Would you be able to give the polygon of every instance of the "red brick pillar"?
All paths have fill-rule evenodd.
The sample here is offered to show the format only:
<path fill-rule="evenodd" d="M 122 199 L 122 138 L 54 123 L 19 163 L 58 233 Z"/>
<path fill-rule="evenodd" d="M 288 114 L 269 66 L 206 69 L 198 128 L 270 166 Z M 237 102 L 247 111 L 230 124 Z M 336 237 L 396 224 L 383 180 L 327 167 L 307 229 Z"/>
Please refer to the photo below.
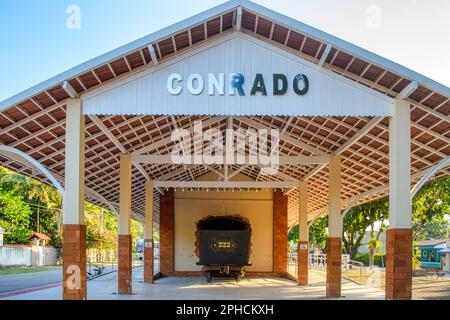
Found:
<path fill-rule="evenodd" d="M 326 289 L 326 297 L 341 297 L 341 270 L 342 248 L 342 239 L 329 237 L 327 240 L 327 256 Z"/>
<path fill-rule="evenodd" d="M 63 229 L 63 300 L 87 300 L 86 257 L 86 225 L 76 225 L 64 224 Z"/>
<path fill-rule="evenodd" d="M 306 241 L 299 241 L 298 244 L 298 248 L 297 275 L 297 284 L 303 286 L 307 286 L 308 284 L 308 242 Z"/>
<path fill-rule="evenodd" d="M 173 189 L 169 189 L 165 194 L 160 197 L 160 271 L 162 275 L 170 275 L 174 273 L 174 193 Z"/>
<path fill-rule="evenodd" d="M 273 267 L 274 273 L 278 274 L 283 276 L 287 274 L 287 254 L 288 232 L 287 213 L 288 197 L 284 195 L 282 191 L 277 189 L 273 194 Z"/>
<path fill-rule="evenodd" d="M 151 283 L 153 283 L 153 240 L 151 239 L 145 239 L 144 242 L 144 282 Z"/>
<path fill-rule="evenodd" d="M 118 253 L 119 257 L 118 276 L 118 291 L 119 295 L 130 295 L 132 292 L 132 240 L 131 235 L 118 235 Z"/>
<path fill-rule="evenodd" d="M 386 281 L 385 298 L 388 300 L 408 300 L 412 298 L 412 231 L 409 229 L 388 229 L 387 232 L 386 267 Z"/>

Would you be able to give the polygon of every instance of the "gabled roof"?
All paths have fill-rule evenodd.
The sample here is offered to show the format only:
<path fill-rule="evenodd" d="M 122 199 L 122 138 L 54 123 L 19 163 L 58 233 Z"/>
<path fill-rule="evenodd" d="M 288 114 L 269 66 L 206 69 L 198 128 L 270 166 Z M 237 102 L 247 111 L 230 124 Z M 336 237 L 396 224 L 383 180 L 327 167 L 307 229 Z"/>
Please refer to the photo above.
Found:
<path fill-rule="evenodd" d="M 411 102 L 412 170 L 413 182 L 422 178 L 428 170 L 450 155 L 450 89 L 411 70 L 300 22 L 248 1 L 232 0 L 84 63 L 0 103 L 0 143 L 19 149 L 39 161 L 58 177 L 64 178 L 65 116 L 65 103 L 70 94 L 62 87 L 65 80 L 81 95 L 148 68 L 153 68 L 155 63 L 163 64 L 191 49 L 202 45 L 211 39 L 235 32 L 243 32 L 391 97 L 398 97 L 407 86 L 414 89 L 405 97 Z M 257 128 L 262 126 L 281 129 L 284 133 L 280 143 L 282 154 L 299 155 L 312 155 L 311 149 L 343 156 L 343 181 L 342 196 L 345 204 L 356 196 L 363 195 L 358 201 L 364 202 L 387 195 L 389 164 L 388 150 L 389 128 L 388 119 L 364 117 L 236 117 L 231 125 L 240 128 Z M 86 185 L 115 205 L 118 201 L 118 157 L 121 152 L 132 152 L 151 145 L 158 154 L 167 153 L 170 147 L 170 133 L 174 125 L 187 128 L 195 119 L 202 119 L 207 126 L 223 130 L 228 126 L 226 117 L 195 117 L 162 115 L 145 117 L 115 116 L 86 117 Z M 143 212 L 144 183 L 148 179 L 193 179 L 212 171 L 200 165 L 187 170 L 182 167 L 159 165 L 133 168 L 133 210 L 141 219 Z M 326 166 L 284 166 L 274 179 L 307 179 L 310 183 L 310 220 L 316 214 L 326 212 L 328 171 Z M 0 155 L 0 164 L 46 181 L 45 177 L 5 155 Z M 269 179 L 259 175 L 259 167 L 231 167 L 254 179 Z M 289 193 L 289 209 L 292 214 L 291 224 L 295 223 L 298 200 L 294 190 Z M 435 177 L 449 174 L 449 168 L 442 168 Z"/>
<path fill-rule="evenodd" d="M 52 239 L 45 234 L 39 233 L 33 233 L 29 238 L 29 240 L 34 239 L 38 239 L 48 241 Z"/>
<path fill-rule="evenodd" d="M 447 240 L 445 239 L 438 239 L 436 240 L 428 240 L 420 241 L 418 245 L 419 246 L 429 246 L 434 247 L 441 244 L 445 244 Z"/>
<path fill-rule="evenodd" d="M 223 4 L 208 10 L 127 44 L 81 64 L 24 91 L 10 98 L 0 102 L 0 111 L 20 103 L 43 92 L 51 95 L 51 92 L 62 88 L 62 82 L 75 79 L 89 72 L 95 72 L 100 67 L 116 62 L 118 70 L 124 66 L 119 66 L 118 59 L 126 59 L 125 63 L 132 68 L 130 60 L 138 58 L 133 55 L 140 51 L 141 57 L 148 63 L 152 59 L 149 55 L 148 46 L 153 45 L 156 50 L 158 59 L 174 52 L 174 48 L 169 48 L 174 43 L 179 44 L 190 40 L 182 39 L 182 32 L 190 28 L 193 33 L 202 31 L 194 26 L 202 26 L 206 23 L 205 31 L 214 35 L 233 27 L 236 19 L 236 11 L 239 6 L 243 8 L 242 25 L 244 29 L 254 23 L 254 29 L 259 35 L 281 36 L 285 33 L 294 31 L 297 38 L 304 38 L 308 43 L 303 42 L 303 45 L 311 46 L 305 53 L 309 51 L 315 51 L 314 57 L 321 57 L 327 46 L 330 46 L 329 57 L 341 52 L 350 55 L 352 60 L 359 59 L 381 68 L 385 71 L 401 77 L 407 81 L 417 81 L 419 85 L 443 96 L 450 97 L 450 88 L 443 85 L 403 66 L 315 28 L 262 6 L 247 0 L 231 0 Z M 76 86 L 77 91 L 81 92 L 92 87 L 87 83 Z M 291 39 L 284 42 L 296 42 L 303 41 L 302 39 Z M 104 82 L 96 76 L 94 81 Z M 271 21 L 277 21 L 272 29 Z M 182 47 L 187 47 L 191 44 L 184 43 Z M 213 31 L 214 27 L 221 29 Z M 260 16 L 263 20 L 258 22 Z M 221 21 L 215 21 L 214 17 Z M 197 42 L 194 38 L 192 42 Z"/>

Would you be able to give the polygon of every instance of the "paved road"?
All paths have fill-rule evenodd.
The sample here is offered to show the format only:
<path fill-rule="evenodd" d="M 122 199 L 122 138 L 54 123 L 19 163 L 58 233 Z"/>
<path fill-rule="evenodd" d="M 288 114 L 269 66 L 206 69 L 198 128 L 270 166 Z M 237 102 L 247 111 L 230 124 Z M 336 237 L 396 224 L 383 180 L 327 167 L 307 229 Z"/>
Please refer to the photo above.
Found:
<path fill-rule="evenodd" d="M 0 276 L 0 293 L 4 293 L 14 291 L 38 287 L 46 285 L 58 283 L 62 281 L 62 273 L 60 269 L 55 269 L 55 270 L 32 273 L 17 274 Z"/>
<path fill-rule="evenodd" d="M 0 276 L 0 294 L 16 291 L 40 287 L 48 285 L 60 283 L 62 280 L 62 273 L 61 269 L 55 269 L 55 270 L 39 272 L 19 274 Z M 106 273 L 117 270 L 117 265 L 109 265 L 105 266 L 104 273 Z"/>

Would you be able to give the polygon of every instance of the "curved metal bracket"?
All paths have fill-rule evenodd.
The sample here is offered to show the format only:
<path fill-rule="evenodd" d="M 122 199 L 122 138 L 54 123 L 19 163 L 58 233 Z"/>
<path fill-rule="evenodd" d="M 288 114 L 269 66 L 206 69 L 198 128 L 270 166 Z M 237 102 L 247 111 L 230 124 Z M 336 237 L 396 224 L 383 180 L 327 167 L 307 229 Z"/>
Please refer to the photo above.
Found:
<path fill-rule="evenodd" d="M 437 164 L 428 171 L 425 174 L 413 188 L 410 192 L 411 201 L 417 193 L 430 178 L 437 172 L 445 167 L 450 164 L 450 156 L 449 156 Z M 361 194 L 352 199 L 343 212 L 341 216 L 342 221 L 348 213 L 356 204 L 359 200 L 366 197 L 376 193 L 384 191 L 390 187 L 388 186 L 383 186 L 376 188 Z"/>
<path fill-rule="evenodd" d="M 38 161 L 27 154 L 15 148 L 8 146 L 4 145 L 0 145 L 0 153 L 1 153 L 14 159 L 15 160 L 22 160 L 26 162 L 26 164 L 36 169 L 42 173 L 53 185 L 62 195 L 64 198 L 64 189 L 52 173 L 44 166 Z"/>
<path fill-rule="evenodd" d="M 14 160 L 19 161 L 32 168 L 36 169 L 44 175 L 61 194 L 64 198 L 65 190 L 59 182 L 56 176 L 52 173 L 43 165 L 38 161 L 27 154 L 15 148 L 8 146 L 0 144 L 0 153 Z M 85 187 L 85 193 L 90 195 L 95 198 L 99 200 L 104 204 L 113 212 L 118 216 L 118 212 L 116 208 L 102 196 L 97 192 L 89 188 Z"/>
<path fill-rule="evenodd" d="M 438 171 L 442 169 L 446 166 L 450 164 L 450 156 L 449 156 L 443 160 L 429 170 L 424 176 L 413 188 L 410 193 L 411 202 L 417 193 L 430 178 Z"/>

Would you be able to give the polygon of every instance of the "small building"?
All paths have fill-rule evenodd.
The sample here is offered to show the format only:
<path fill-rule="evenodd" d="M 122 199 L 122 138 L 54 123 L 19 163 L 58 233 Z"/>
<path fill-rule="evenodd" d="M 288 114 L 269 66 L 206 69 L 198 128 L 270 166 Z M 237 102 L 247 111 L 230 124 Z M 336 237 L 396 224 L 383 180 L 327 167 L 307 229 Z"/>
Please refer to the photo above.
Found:
<path fill-rule="evenodd" d="M 51 238 L 46 235 L 47 234 L 38 233 L 34 233 L 29 237 L 31 248 L 31 265 L 34 266 L 43 266 L 45 265 L 46 257 L 46 245 Z"/>
<path fill-rule="evenodd" d="M 420 257 L 421 267 L 428 270 L 438 270 L 449 271 L 450 244 L 450 240 L 446 239 L 439 239 L 437 240 L 425 240 L 418 243 L 417 247 L 420 251 Z"/>
<path fill-rule="evenodd" d="M 47 242 L 51 240 L 52 239 L 45 234 L 39 233 L 34 233 L 29 237 L 30 243 L 30 244 L 38 246 L 45 246 L 46 242 L 49 243 Z"/>

